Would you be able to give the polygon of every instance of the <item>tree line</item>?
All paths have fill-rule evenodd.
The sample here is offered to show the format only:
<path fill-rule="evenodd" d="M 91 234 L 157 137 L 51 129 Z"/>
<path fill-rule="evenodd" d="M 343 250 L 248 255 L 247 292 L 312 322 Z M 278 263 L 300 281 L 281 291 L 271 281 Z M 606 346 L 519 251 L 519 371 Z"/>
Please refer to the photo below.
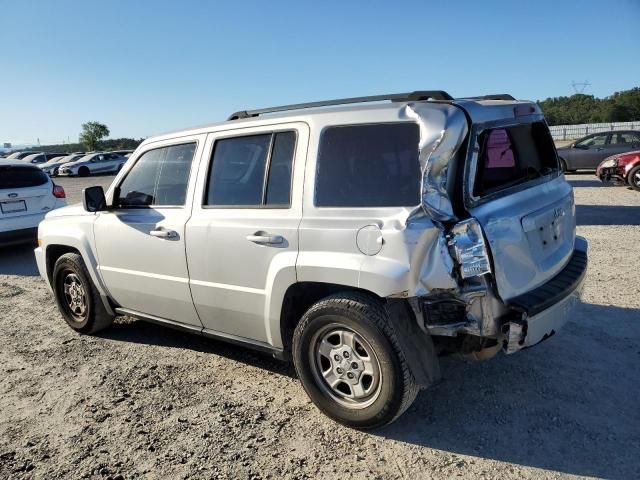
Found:
<path fill-rule="evenodd" d="M 610 96 L 600 99 L 592 95 L 578 94 L 567 96 L 549 98 L 537 102 L 550 125 L 565 125 L 590 123 L 626 122 L 640 120 L 640 87 L 636 87 L 629 90 L 617 92 Z"/>

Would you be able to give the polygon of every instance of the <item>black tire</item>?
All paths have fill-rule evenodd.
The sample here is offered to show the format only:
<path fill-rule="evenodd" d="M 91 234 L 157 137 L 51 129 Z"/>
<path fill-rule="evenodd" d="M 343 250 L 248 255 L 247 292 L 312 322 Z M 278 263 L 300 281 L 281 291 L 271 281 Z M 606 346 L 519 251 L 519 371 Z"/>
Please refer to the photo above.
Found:
<path fill-rule="evenodd" d="M 72 329 L 85 334 L 93 334 L 108 327 L 112 324 L 114 317 L 108 314 L 97 291 L 92 282 L 83 260 L 79 254 L 73 253 L 68 253 L 61 256 L 55 263 L 52 280 L 56 303 L 60 312 L 67 323 Z M 69 299 L 72 295 L 76 298 L 83 297 L 85 309 L 80 308 Z M 66 292 L 65 287 L 72 289 L 72 293 Z"/>
<path fill-rule="evenodd" d="M 57 167 L 55 168 L 54 168 L 51 175 L 52 177 L 56 177 L 57 176 L 59 172 L 59 168 Z"/>
<path fill-rule="evenodd" d="M 630 170 L 627 176 L 627 182 L 630 187 L 636 191 L 640 191 L 640 164 Z"/>
<path fill-rule="evenodd" d="M 573 173 L 577 171 L 575 170 L 569 170 L 567 166 L 566 162 L 563 158 L 559 158 L 561 168 L 563 172 L 568 173 Z"/>
<path fill-rule="evenodd" d="M 87 177 L 90 175 L 90 171 L 88 167 L 84 166 L 81 166 L 78 171 L 78 175 L 81 177 Z"/>
<path fill-rule="evenodd" d="M 293 359 L 296 371 L 306 392 L 315 405 L 324 413 L 335 420 L 348 426 L 360 429 L 376 428 L 393 422 L 412 404 L 419 390 L 398 342 L 397 335 L 391 325 L 388 312 L 380 300 L 362 293 L 345 293 L 332 295 L 317 302 L 305 313 L 296 327 L 293 338 Z M 327 358 L 318 353 L 321 338 L 327 339 L 333 332 L 341 331 L 354 333 L 355 360 L 368 359 L 369 363 L 378 362 L 379 379 L 370 374 L 369 388 L 377 390 L 370 396 L 357 401 L 340 397 L 347 394 L 337 389 L 350 390 L 352 395 L 356 394 L 346 382 L 351 380 L 340 381 L 332 387 L 324 379 L 323 371 L 331 375 L 340 371 L 338 364 L 332 360 L 327 364 Z M 364 370 L 354 372 L 363 383 L 368 379 Z M 349 372 L 341 371 L 346 375 L 352 371 L 348 365 Z M 337 354 L 334 359 L 344 360 Z M 369 349 L 374 355 L 366 354 Z M 331 351 L 340 354 L 339 350 Z"/>

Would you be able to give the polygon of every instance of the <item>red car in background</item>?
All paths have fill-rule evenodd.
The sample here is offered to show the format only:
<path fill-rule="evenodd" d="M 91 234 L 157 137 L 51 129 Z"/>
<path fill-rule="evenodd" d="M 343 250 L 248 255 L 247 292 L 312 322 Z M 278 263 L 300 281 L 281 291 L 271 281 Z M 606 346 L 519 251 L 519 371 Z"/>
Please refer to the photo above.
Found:
<path fill-rule="evenodd" d="M 596 174 L 602 182 L 607 182 L 611 181 L 624 184 L 629 186 L 635 190 L 640 191 L 640 150 L 620 154 L 611 156 L 602 161 L 597 167 Z"/>

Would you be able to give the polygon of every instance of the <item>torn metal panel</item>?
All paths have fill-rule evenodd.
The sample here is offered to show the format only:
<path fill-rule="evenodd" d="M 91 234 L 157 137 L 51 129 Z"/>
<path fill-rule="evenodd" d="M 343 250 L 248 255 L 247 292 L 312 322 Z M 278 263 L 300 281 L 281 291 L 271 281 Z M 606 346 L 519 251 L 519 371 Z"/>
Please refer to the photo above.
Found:
<path fill-rule="evenodd" d="M 468 132 L 468 126 L 466 116 L 460 108 L 452 105 L 427 102 L 408 103 L 404 111 L 407 117 L 415 119 L 419 126 L 420 132 L 419 159 L 422 173 L 421 186 L 421 202 L 423 211 L 433 220 L 439 222 L 455 221 L 456 219 L 447 186 L 449 162 L 456 155 Z"/>

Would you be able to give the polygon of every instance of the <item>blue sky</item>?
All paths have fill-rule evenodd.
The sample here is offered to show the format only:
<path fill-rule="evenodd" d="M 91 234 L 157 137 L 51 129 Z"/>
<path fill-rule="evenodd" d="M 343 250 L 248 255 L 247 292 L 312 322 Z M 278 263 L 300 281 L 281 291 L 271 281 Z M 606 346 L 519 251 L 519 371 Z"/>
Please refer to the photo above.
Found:
<path fill-rule="evenodd" d="M 523 1 L 361 1 L 194 1 L 0 0 L 0 141 L 57 143 L 68 138 L 76 142 L 82 121 L 98 120 L 109 125 L 113 137 L 144 137 L 169 130 L 222 120 L 233 110 L 331 98 L 426 89 L 443 89 L 456 96 L 508 92 L 520 98 L 537 99 L 573 93 L 571 82 L 588 80 L 592 85 L 585 92 L 599 96 L 640 85 L 640 0 Z"/>

